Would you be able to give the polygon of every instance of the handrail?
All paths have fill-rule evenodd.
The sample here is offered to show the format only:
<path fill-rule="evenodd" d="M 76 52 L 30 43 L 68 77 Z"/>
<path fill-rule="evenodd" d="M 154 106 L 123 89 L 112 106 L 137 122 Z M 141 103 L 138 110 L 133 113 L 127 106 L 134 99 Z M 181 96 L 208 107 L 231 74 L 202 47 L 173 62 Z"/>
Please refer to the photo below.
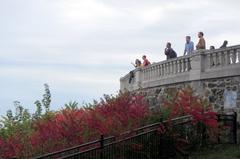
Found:
<path fill-rule="evenodd" d="M 87 146 L 95 144 L 100 142 L 102 140 L 100 139 L 92 141 L 91 141 L 83 144 L 72 147 L 57 151 L 49 153 L 39 156 L 32 158 L 35 159 L 40 159 L 46 157 L 50 157 L 58 154 L 65 153 L 65 152 L 81 148 Z M 111 137 L 104 138 L 104 141 L 106 141 L 114 138 L 114 136 L 109 136 Z"/>
<path fill-rule="evenodd" d="M 83 147 L 88 146 L 99 143 L 102 141 L 100 138 L 99 140 L 97 140 L 86 143 L 80 145 L 65 149 L 50 153 L 45 154 L 40 156 L 35 157 L 32 159 L 42 159 L 48 157 L 54 157 L 56 155 L 62 156 L 60 155 L 63 154 L 69 151 L 73 151 L 73 150 L 82 148 Z M 165 123 L 169 122 L 169 120 L 166 120 L 162 122 L 159 122 L 134 129 L 134 130 L 127 131 L 121 134 L 120 135 L 120 136 L 124 136 L 131 133 L 142 131 L 145 129 L 147 129 L 155 127 Z M 187 116 L 183 116 L 172 119 L 170 121 L 174 122 L 180 120 L 184 119 L 188 119 L 191 120 L 191 115 L 185 115 Z M 115 139 L 115 136 L 108 136 L 110 137 L 103 138 L 103 143 L 104 142 L 109 141 L 107 140 Z M 125 140 L 130 137 L 125 137 L 124 139 L 119 139 L 121 140 L 114 141 L 108 144 L 116 143 L 121 142 L 119 141 Z M 147 133 L 148 131 L 144 132 L 143 132 L 130 136 L 131 137 L 137 135 L 144 133 Z M 149 131 L 152 131 L 156 129 L 153 129 Z M 108 145 L 107 143 L 106 145 Z"/>

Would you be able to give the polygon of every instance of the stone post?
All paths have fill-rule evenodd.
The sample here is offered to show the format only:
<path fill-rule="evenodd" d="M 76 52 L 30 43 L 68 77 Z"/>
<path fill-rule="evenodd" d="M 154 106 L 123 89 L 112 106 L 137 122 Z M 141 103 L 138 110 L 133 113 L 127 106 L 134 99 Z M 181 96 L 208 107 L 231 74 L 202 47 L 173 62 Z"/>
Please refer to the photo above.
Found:
<path fill-rule="evenodd" d="M 201 79 L 201 73 L 204 72 L 205 67 L 206 63 L 206 59 L 205 50 L 199 50 L 199 51 L 192 55 L 191 58 L 191 68 L 189 76 L 190 81 L 191 80 L 197 80 Z"/>
<path fill-rule="evenodd" d="M 139 68 L 135 70 L 135 74 L 134 79 L 135 77 L 134 89 L 136 90 L 142 88 L 142 83 L 143 75 L 142 70 L 143 69 Z"/>

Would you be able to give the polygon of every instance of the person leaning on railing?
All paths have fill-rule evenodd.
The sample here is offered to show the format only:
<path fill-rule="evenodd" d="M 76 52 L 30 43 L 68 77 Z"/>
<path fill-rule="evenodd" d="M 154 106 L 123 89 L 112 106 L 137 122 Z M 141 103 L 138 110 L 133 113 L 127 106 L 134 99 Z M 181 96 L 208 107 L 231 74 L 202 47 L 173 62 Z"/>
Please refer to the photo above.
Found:
<path fill-rule="evenodd" d="M 140 60 L 138 59 L 136 59 L 135 62 L 135 64 L 132 63 L 132 64 L 135 68 L 139 68 L 143 67 L 143 66 Z"/>
<path fill-rule="evenodd" d="M 132 63 L 135 68 L 140 68 L 145 67 L 151 64 L 146 57 L 146 55 L 144 55 L 142 56 L 143 62 L 141 65 L 141 61 L 138 59 L 135 60 L 135 64 Z M 131 83 L 134 77 L 134 73 L 135 72 L 131 71 L 129 73 L 129 83 Z"/>
<path fill-rule="evenodd" d="M 138 59 L 136 59 L 135 62 L 135 64 L 131 63 L 135 68 L 142 68 L 143 66 L 140 60 Z M 129 73 L 129 83 L 131 83 L 134 77 L 134 73 L 135 72 L 131 71 Z"/>
<path fill-rule="evenodd" d="M 186 43 L 185 44 L 184 55 L 188 55 L 192 53 L 194 50 L 194 44 L 191 40 L 191 37 L 190 36 L 186 36 Z"/>

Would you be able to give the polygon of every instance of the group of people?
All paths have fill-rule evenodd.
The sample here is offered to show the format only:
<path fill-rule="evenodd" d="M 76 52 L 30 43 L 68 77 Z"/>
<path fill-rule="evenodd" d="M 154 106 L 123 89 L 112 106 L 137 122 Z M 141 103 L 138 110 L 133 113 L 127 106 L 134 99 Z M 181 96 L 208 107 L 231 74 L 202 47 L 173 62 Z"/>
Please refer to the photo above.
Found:
<path fill-rule="evenodd" d="M 143 63 L 140 63 L 142 62 L 138 59 L 135 60 L 135 64 L 131 63 L 133 64 L 135 68 L 141 68 L 147 66 L 151 64 L 147 58 L 146 55 L 143 55 L 142 57 Z"/>
<path fill-rule="evenodd" d="M 184 56 L 187 55 L 192 54 L 194 51 L 194 44 L 191 40 L 191 38 L 190 36 L 186 36 L 186 41 L 184 51 Z M 177 57 L 177 53 L 175 51 L 171 46 L 171 43 L 169 42 L 167 42 L 165 50 L 164 50 L 166 57 L 167 60 L 172 58 L 176 58 Z M 204 37 L 204 33 L 202 32 L 198 32 L 198 36 L 199 40 L 196 46 L 196 50 L 205 49 L 206 49 L 206 43 Z M 138 59 L 135 60 L 135 64 L 131 63 L 133 64 L 135 68 L 139 68 L 147 66 L 150 64 L 151 64 L 147 58 L 146 59 L 146 55 L 142 55 L 143 63 Z M 225 40 L 220 48 L 224 48 L 227 47 L 228 42 L 229 41 Z M 214 46 L 210 46 L 210 50 L 215 49 L 215 47 Z"/>
<path fill-rule="evenodd" d="M 194 49 L 194 44 L 191 40 L 191 37 L 190 36 L 186 36 L 186 41 L 184 51 L 184 55 L 188 55 L 192 53 L 193 53 Z M 199 40 L 196 46 L 196 50 L 205 49 L 206 49 L 206 44 L 205 40 L 203 36 L 204 36 L 204 33 L 203 32 L 199 32 L 198 35 Z M 171 44 L 169 41 L 166 46 L 165 53 L 165 54 L 167 57 L 167 59 L 174 58 L 178 57 L 177 56 L 177 53 L 171 48 Z"/>
<path fill-rule="evenodd" d="M 184 52 L 183 56 L 191 54 L 194 52 L 194 44 L 191 40 L 191 38 L 190 36 L 186 36 L 186 41 L 184 51 Z M 176 58 L 177 56 L 177 54 L 171 46 L 171 43 L 169 42 L 167 42 L 165 50 L 164 50 L 167 60 L 172 58 Z M 203 38 L 204 34 L 203 32 L 198 32 L 198 36 L 199 40 L 196 46 L 196 50 L 205 49 L 206 49 L 206 43 L 204 37 Z M 145 67 L 151 64 L 145 55 L 142 56 L 143 63 L 138 59 L 135 60 L 135 64 L 133 63 L 131 64 L 133 64 L 135 68 L 140 68 Z M 228 42 L 229 41 L 225 40 L 220 48 L 224 48 L 227 47 Z M 134 76 L 134 75 L 133 71 L 130 71 L 130 75 L 129 82 L 130 84 L 132 80 Z M 215 48 L 214 46 L 210 46 L 210 50 L 216 49 Z"/>

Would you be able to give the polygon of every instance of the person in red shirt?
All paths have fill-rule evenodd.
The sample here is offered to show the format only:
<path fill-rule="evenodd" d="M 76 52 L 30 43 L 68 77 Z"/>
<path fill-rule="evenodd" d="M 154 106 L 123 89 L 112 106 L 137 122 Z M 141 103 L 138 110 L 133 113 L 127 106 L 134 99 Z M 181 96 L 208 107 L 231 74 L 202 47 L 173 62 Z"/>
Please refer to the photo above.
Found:
<path fill-rule="evenodd" d="M 143 62 L 143 67 L 147 66 L 151 64 L 146 57 L 146 55 L 144 55 L 142 56 Z"/>

